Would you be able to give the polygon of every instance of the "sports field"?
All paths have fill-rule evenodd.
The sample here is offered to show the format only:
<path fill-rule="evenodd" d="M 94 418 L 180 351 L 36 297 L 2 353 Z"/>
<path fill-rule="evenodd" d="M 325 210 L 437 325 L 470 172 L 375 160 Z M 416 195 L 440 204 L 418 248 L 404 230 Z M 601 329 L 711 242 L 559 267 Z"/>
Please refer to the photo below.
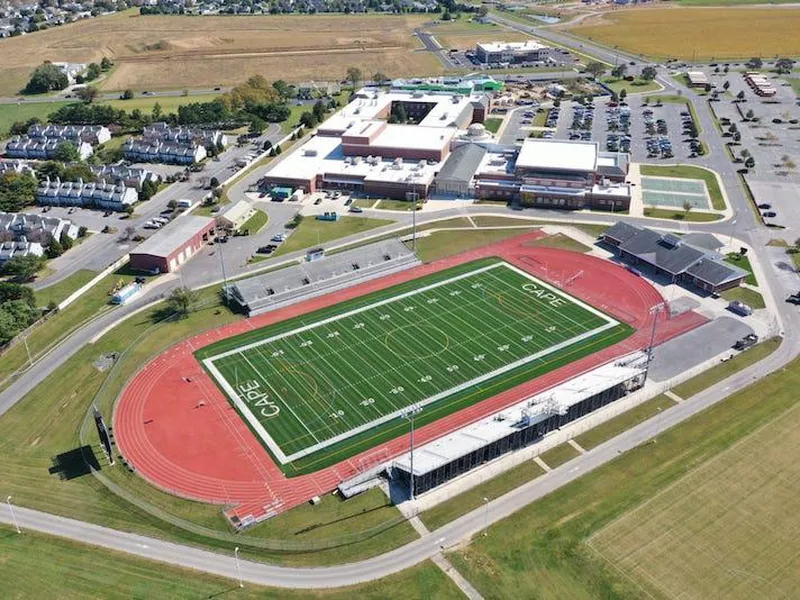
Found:
<path fill-rule="evenodd" d="M 800 464 L 793 449 L 800 445 L 800 408 L 795 407 L 667 488 L 640 507 L 625 514 L 590 538 L 590 545 L 622 572 L 642 585 L 643 589 L 670 598 L 694 599 L 721 598 L 732 600 L 758 598 L 794 598 L 800 588 L 800 548 L 797 543 L 800 520 L 797 499 L 800 494 Z"/>
<path fill-rule="evenodd" d="M 569 31 L 579 36 L 635 53 L 653 57 L 704 60 L 734 58 L 792 56 L 800 55 L 800 38 L 795 34 L 800 28 L 800 11 L 795 9 L 773 8 L 665 8 L 659 7 L 608 12 L 583 20 Z"/>
<path fill-rule="evenodd" d="M 401 419 L 410 408 L 438 418 L 498 393 L 497 382 L 511 388 L 520 376 L 529 379 L 617 341 L 629 333 L 629 327 L 499 259 L 488 259 L 469 263 L 336 306 L 335 310 L 321 311 L 231 338 L 199 351 L 197 356 L 262 442 L 282 465 L 338 444 L 345 443 Z"/>

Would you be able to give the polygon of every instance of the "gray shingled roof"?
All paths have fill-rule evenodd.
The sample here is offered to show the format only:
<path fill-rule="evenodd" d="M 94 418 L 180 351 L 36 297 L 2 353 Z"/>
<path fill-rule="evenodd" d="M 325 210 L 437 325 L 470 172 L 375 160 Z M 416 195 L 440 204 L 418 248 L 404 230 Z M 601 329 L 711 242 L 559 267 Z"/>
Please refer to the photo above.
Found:
<path fill-rule="evenodd" d="M 688 268 L 686 273 L 713 285 L 719 285 L 746 276 L 747 272 L 740 268 L 721 261 L 705 258 L 704 259 Z"/>
<path fill-rule="evenodd" d="M 455 148 L 443 165 L 437 177 L 438 181 L 457 181 L 468 184 L 472 178 L 487 150 L 483 147 L 476 144 L 467 144 Z"/>
<path fill-rule="evenodd" d="M 625 222 L 619 221 L 610 227 L 603 233 L 603 237 L 607 237 L 617 241 L 623 243 L 634 237 L 643 230 L 640 228 Z"/>

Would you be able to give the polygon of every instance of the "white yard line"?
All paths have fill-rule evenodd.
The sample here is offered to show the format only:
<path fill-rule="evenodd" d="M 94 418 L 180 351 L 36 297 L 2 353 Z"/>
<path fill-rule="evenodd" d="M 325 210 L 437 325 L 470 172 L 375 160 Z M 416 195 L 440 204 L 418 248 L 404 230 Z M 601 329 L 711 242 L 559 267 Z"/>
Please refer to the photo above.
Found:
<path fill-rule="evenodd" d="M 239 410 L 281 463 L 291 462 L 399 417 L 408 410 L 408 406 L 404 406 L 380 417 L 327 439 L 320 441 L 307 426 L 281 398 L 267 380 L 247 359 L 244 352 L 315 328 L 417 295 L 469 277 L 501 267 L 507 268 L 559 297 L 564 298 L 605 321 L 603 325 L 574 336 L 476 377 L 418 401 L 413 405 L 422 407 L 489 380 L 551 354 L 617 326 L 619 322 L 563 291 L 555 288 L 520 269 L 503 261 L 473 270 L 442 281 L 395 296 L 286 332 L 204 359 L 203 363 L 219 384 L 232 399 Z M 238 393 L 222 375 L 213 362 L 237 354 L 243 356 L 248 364 L 290 412 L 296 420 L 300 422 L 316 443 L 290 455 L 286 455 L 252 412 L 249 405 L 240 398 Z M 419 394 L 424 392 L 413 386 Z"/>

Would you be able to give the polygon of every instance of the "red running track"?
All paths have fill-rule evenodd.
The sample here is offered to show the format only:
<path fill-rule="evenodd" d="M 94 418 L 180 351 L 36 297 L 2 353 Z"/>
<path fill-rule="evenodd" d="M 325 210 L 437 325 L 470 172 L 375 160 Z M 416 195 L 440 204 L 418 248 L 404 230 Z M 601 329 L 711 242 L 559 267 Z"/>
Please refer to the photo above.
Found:
<path fill-rule="evenodd" d="M 141 476 L 156 486 L 177 495 L 201 501 L 226 505 L 229 516 L 258 518 L 281 512 L 335 488 L 340 482 L 376 464 L 408 451 L 408 436 L 402 436 L 313 474 L 287 478 L 192 355 L 200 347 L 254 328 L 258 328 L 483 257 L 498 256 L 537 277 L 566 290 L 573 295 L 631 325 L 637 331 L 626 340 L 416 430 L 416 444 L 424 444 L 620 356 L 648 346 L 653 318 L 658 318 L 657 343 L 661 343 L 705 323 L 706 319 L 693 311 L 670 318 L 667 312 L 654 316 L 649 310 L 664 299 L 646 280 L 609 261 L 568 251 L 533 246 L 529 243 L 544 234 L 536 231 L 439 261 L 398 273 L 194 336 L 176 345 L 146 364 L 127 385 L 117 403 L 114 414 L 115 436 L 120 451 Z"/>

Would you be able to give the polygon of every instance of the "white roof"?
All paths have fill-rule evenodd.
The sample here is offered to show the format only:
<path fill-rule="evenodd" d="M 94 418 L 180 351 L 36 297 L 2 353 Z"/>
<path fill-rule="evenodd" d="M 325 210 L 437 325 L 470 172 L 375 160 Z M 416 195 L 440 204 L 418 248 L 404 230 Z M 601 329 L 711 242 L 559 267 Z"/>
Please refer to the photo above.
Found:
<path fill-rule="evenodd" d="M 130 254 L 143 254 L 167 258 L 187 241 L 214 223 L 214 218 L 189 215 L 185 215 L 177 218 L 134 249 Z"/>
<path fill-rule="evenodd" d="M 376 147 L 433 150 L 439 150 L 448 145 L 456 132 L 456 128 L 443 128 L 420 125 L 394 125 L 390 124 L 376 137 L 372 144 Z"/>
<path fill-rule="evenodd" d="M 516 162 L 516 166 L 531 169 L 557 170 L 564 171 L 595 171 L 597 167 L 598 143 L 594 142 L 538 139 L 529 138 L 524 141 Z"/>
<path fill-rule="evenodd" d="M 376 164 L 372 164 L 362 157 L 351 157 L 348 162 L 342 151 L 341 139 L 337 137 L 314 136 L 292 153 L 284 156 L 282 160 L 266 173 L 266 178 L 280 178 L 309 180 L 322 173 L 330 176 L 343 175 L 361 177 L 371 181 L 412 181 L 429 184 L 442 163 L 419 165 L 419 161 L 404 161 L 399 169 L 393 168 L 393 160 L 377 160 Z"/>
<path fill-rule="evenodd" d="M 533 424 L 544 420 L 553 414 L 565 411 L 570 407 L 602 391 L 632 379 L 644 371 L 645 354 L 640 352 L 625 358 L 625 367 L 619 362 L 604 365 L 525 400 L 443 437 L 414 449 L 414 473 L 418 476 L 432 471 L 493 442 L 519 431 L 521 423 L 527 418 Z M 410 471 L 409 454 L 404 454 L 393 461 L 395 466 L 406 471 Z"/>
<path fill-rule="evenodd" d="M 228 208 L 222 213 L 221 217 L 233 222 L 250 212 L 253 208 L 251 204 L 245 200 L 240 200 Z"/>
<path fill-rule="evenodd" d="M 499 52 L 528 52 L 546 48 L 549 47 L 533 40 L 528 40 L 521 42 L 506 42 L 498 41 L 483 43 L 478 43 L 477 46 L 486 52 L 494 53 Z"/>

